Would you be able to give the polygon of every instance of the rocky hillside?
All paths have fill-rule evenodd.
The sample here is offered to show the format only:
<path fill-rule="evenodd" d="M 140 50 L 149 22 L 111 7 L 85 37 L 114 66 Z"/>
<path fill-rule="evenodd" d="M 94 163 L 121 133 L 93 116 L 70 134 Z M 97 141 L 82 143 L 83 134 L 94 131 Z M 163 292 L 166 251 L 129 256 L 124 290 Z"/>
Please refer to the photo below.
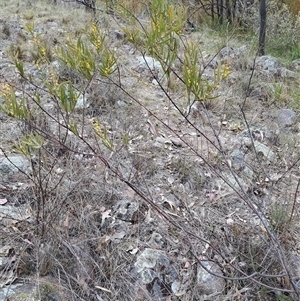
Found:
<path fill-rule="evenodd" d="M 178 30 L 165 20 L 166 48 L 159 48 L 159 43 L 149 45 L 151 10 L 132 4 L 138 11 L 135 17 L 122 6 L 112 14 L 99 2 L 95 17 L 75 3 L 9 0 L 0 5 L 0 207 L 1 232 L 0 259 L 1 300 L 210 300 L 299 300 L 300 259 L 299 230 L 299 86 L 300 60 L 270 55 L 256 57 L 256 37 L 249 31 L 242 37 L 238 28 L 219 29 L 203 24 L 191 29 L 185 24 Z M 168 48 L 173 40 L 175 49 Z"/>

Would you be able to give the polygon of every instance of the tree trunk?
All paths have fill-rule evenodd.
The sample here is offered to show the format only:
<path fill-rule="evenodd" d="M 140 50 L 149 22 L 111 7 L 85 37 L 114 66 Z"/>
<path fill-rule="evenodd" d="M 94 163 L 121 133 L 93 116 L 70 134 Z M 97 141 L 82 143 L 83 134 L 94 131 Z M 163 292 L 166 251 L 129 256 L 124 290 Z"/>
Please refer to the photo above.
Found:
<path fill-rule="evenodd" d="M 266 17 L 267 13 L 266 8 L 266 0 L 260 0 L 259 14 L 260 18 L 260 23 L 259 40 L 259 44 L 258 55 L 260 56 L 264 55 L 265 51 L 265 43 L 266 25 Z"/>
<path fill-rule="evenodd" d="M 231 9 L 230 0 L 226 0 L 226 18 L 228 22 L 228 23 L 232 23 L 232 18 Z"/>

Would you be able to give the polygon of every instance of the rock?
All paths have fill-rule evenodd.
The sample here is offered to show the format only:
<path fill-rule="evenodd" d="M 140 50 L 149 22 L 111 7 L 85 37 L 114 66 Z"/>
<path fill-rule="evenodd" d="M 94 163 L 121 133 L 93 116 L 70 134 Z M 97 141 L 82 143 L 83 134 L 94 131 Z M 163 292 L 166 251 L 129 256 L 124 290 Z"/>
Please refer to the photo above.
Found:
<path fill-rule="evenodd" d="M 267 101 L 269 96 L 268 97 L 268 93 L 265 91 L 264 87 L 257 87 L 253 89 L 252 89 L 249 94 L 249 96 L 257 99 L 261 101 Z"/>
<path fill-rule="evenodd" d="M 174 146 L 179 147 L 183 147 L 183 143 L 182 140 L 181 140 L 178 138 L 171 138 L 171 141 Z"/>
<path fill-rule="evenodd" d="M 219 53 L 219 58 L 224 59 L 233 59 L 235 57 L 236 53 L 237 52 L 233 49 L 235 48 L 229 47 L 228 46 L 223 48 L 222 48 Z"/>
<path fill-rule="evenodd" d="M 136 61 L 131 68 L 138 73 L 147 78 L 148 81 L 153 83 L 154 84 L 158 84 L 156 80 L 163 78 L 164 74 L 163 69 L 161 65 L 158 61 L 151 57 L 147 56 L 136 56 Z"/>
<path fill-rule="evenodd" d="M 264 132 L 259 130 L 251 129 L 250 130 L 252 136 L 252 140 L 249 136 L 249 132 L 248 130 L 244 130 L 239 136 L 241 143 L 241 145 L 250 149 L 254 147 L 258 155 L 263 155 L 264 157 L 270 161 L 273 161 L 276 157 L 274 152 L 267 146 L 261 142 L 256 140 L 256 139 L 263 140 L 264 136 Z M 265 136 L 268 138 L 270 135 L 270 133 L 265 133 Z"/>
<path fill-rule="evenodd" d="M 125 38 L 125 34 L 122 32 L 118 30 L 113 30 L 109 32 L 109 38 L 114 41 L 117 40 L 123 40 Z"/>
<path fill-rule="evenodd" d="M 212 58 L 214 59 L 208 61 L 207 64 L 207 66 L 213 69 L 216 69 L 218 66 L 219 61 L 215 58 Z"/>
<path fill-rule="evenodd" d="M 248 179 L 253 179 L 254 175 L 254 172 L 248 167 L 246 165 L 242 171 L 242 175 L 246 177 Z"/>
<path fill-rule="evenodd" d="M 61 66 L 61 63 L 59 61 L 55 60 L 50 63 L 52 67 L 53 67 L 57 70 L 59 70 Z"/>
<path fill-rule="evenodd" d="M 90 105 L 90 103 L 88 99 L 88 94 L 86 93 L 84 94 L 80 94 L 80 95 L 77 100 L 77 102 L 75 108 L 77 110 L 81 110 L 89 107 Z"/>
<path fill-rule="evenodd" d="M 228 46 L 221 49 L 218 55 L 218 59 L 220 59 L 220 62 L 223 63 L 228 63 L 228 61 L 232 63 L 236 66 L 237 66 L 237 62 L 240 57 L 247 55 L 245 54 L 249 51 L 249 47 L 245 45 L 235 49 Z M 217 61 L 219 60 L 212 60 L 214 61 L 214 65 L 217 66 L 219 62 Z"/>
<path fill-rule="evenodd" d="M 230 155 L 231 157 L 232 168 L 237 171 L 239 171 L 243 169 L 245 165 L 244 157 L 244 153 L 240 150 L 238 149 L 236 149 L 232 151 Z"/>
<path fill-rule="evenodd" d="M 297 77 L 297 76 L 293 71 L 289 70 L 286 68 L 282 67 L 279 71 L 279 76 L 283 77 L 281 78 L 285 78 L 296 79 Z"/>
<path fill-rule="evenodd" d="M 158 299 L 162 298 L 171 294 L 171 293 L 179 290 L 178 274 L 175 268 L 170 264 L 170 260 L 166 255 L 164 251 L 162 251 L 155 249 L 146 248 L 137 258 L 135 265 L 136 271 L 140 274 L 142 281 L 146 286 L 151 295 Z M 174 288 L 174 291 L 171 290 Z"/>
<path fill-rule="evenodd" d="M 149 243 L 149 244 L 151 247 L 160 248 L 162 247 L 164 243 L 163 238 L 159 233 L 155 232 L 153 233 L 152 233 Z"/>
<path fill-rule="evenodd" d="M 254 144 L 255 149 L 258 155 L 263 155 L 264 157 L 270 161 L 273 161 L 275 158 L 275 153 L 267 146 L 262 143 L 255 141 Z"/>
<path fill-rule="evenodd" d="M 13 284 L 9 286 L 1 288 L 0 291 L 0 300 L 22 301 L 34 301 L 40 298 L 36 297 L 41 295 L 41 300 L 50 301 L 62 301 L 62 299 L 57 291 L 56 285 L 44 284 L 38 286 L 33 284 L 27 283 L 23 284 L 22 282 L 17 284 Z"/>
<path fill-rule="evenodd" d="M 28 211 L 28 207 L 24 206 L 19 206 L 17 207 L 10 205 L 5 204 L 5 206 L 0 206 L 0 218 L 1 224 L 8 226 L 13 225 L 16 220 L 19 222 L 26 220 L 31 217 L 26 211 Z"/>
<path fill-rule="evenodd" d="M 122 200 L 120 201 L 119 201 L 116 207 L 117 207 L 116 214 L 115 213 L 116 218 L 121 220 L 129 222 L 133 222 L 135 220 L 135 216 L 139 209 L 139 203 L 132 200 Z"/>
<path fill-rule="evenodd" d="M 13 284 L 9 286 L 5 286 L 0 289 L 0 300 L 25 301 L 35 301 L 36 299 L 36 290 L 35 285 L 27 283 L 29 284 L 16 283 L 18 284 Z"/>
<path fill-rule="evenodd" d="M 266 56 L 261 56 L 257 58 L 256 63 L 256 67 L 264 71 L 268 71 L 269 75 L 274 76 L 279 75 L 279 71 L 282 67 L 282 65 L 279 60 L 269 55 L 264 55 Z"/>
<path fill-rule="evenodd" d="M 283 127 L 290 126 L 296 123 L 296 121 L 297 117 L 295 112 L 290 109 L 283 109 L 279 111 L 278 115 L 278 119 L 279 125 Z"/>
<path fill-rule="evenodd" d="M 300 71 L 300 59 L 295 59 L 297 60 L 293 60 L 290 64 L 289 68 L 293 71 Z"/>
<path fill-rule="evenodd" d="M 197 285 L 201 293 L 204 294 L 208 295 L 217 293 L 221 293 L 225 287 L 226 283 L 224 279 L 213 275 L 208 272 L 209 271 L 217 275 L 221 275 L 222 277 L 222 272 L 217 264 L 211 261 L 201 260 L 201 265 L 200 264 L 198 265 L 197 278 Z M 207 270 L 206 270 L 201 266 L 204 266 Z"/>
<path fill-rule="evenodd" d="M 18 173 L 23 173 L 30 174 L 32 171 L 30 163 L 28 159 L 22 156 L 10 156 L 0 159 L 0 179 L 7 179 L 13 176 Z"/>
<path fill-rule="evenodd" d="M 276 58 L 273 57 L 269 55 L 264 55 L 266 56 L 261 56 L 257 58 L 256 63 L 256 68 L 265 73 L 266 73 L 266 75 L 270 77 L 274 77 L 278 76 L 288 78 L 295 78 L 296 76 L 293 72 L 282 66 L 281 62 Z"/>
<path fill-rule="evenodd" d="M 228 188 L 229 190 L 233 190 L 238 189 L 242 187 L 247 190 L 247 185 L 245 181 L 241 178 L 235 174 L 235 176 L 232 175 L 234 174 L 228 173 L 222 173 L 223 177 L 226 181 L 228 183 L 224 183 L 224 181 L 225 180 L 221 179 L 217 182 L 221 185 L 225 185 L 224 184 L 229 187 Z"/>
<path fill-rule="evenodd" d="M 300 259 L 299 255 L 295 254 L 289 254 L 288 256 L 287 267 L 292 279 L 291 278 L 296 288 L 297 286 L 299 292 L 300 288 Z M 293 294 L 294 299 L 292 300 L 298 300 L 298 295 L 297 297 L 295 293 Z"/>
<path fill-rule="evenodd" d="M 155 269 L 155 267 L 158 261 L 163 261 L 168 262 L 168 260 L 164 251 L 162 251 L 154 249 L 146 248 L 137 258 L 135 265 L 136 268 L 138 273 L 140 273 L 146 270 L 153 269 Z M 142 279 L 144 283 L 149 283 L 149 278 Z"/>
<path fill-rule="evenodd" d="M 133 69 L 136 69 L 141 71 L 144 70 L 150 70 L 148 69 L 155 71 L 153 70 L 161 71 L 163 70 L 161 65 L 158 61 L 151 57 L 147 56 L 137 56 L 136 59 L 137 63 L 133 66 Z"/>
<path fill-rule="evenodd" d="M 56 293 L 51 293 L 47 296 L 48 298 L 48 300 L 46 301 L 61 301 L 61 300 L 60 296 Z"/>

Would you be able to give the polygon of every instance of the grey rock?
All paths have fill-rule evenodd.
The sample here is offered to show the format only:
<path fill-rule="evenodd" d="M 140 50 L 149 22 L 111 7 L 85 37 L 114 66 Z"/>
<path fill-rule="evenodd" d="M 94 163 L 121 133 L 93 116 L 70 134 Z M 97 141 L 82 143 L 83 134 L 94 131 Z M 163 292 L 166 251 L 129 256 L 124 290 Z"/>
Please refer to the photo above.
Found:
<path fill-rule="evenodd" d="M 147 287 L 150 293 L 158 299 L 170 294 L 173 288 L 175 292 L 179 290 L 180 284 L 178 280 L 178 273 L 174 267 L 170 263 L 170 261 L 165 252 L 160 250 L 154 249 L 146 248 L 137 258 L 135 265 L 136 271 L 140 276 L 143 283 L 148 285 Z"/>
<path fill-rule="evenodd" d="M 262 155 L 270 161 L 273 161 L 276 157 L 274 152 L 267 146 L 259 141 L 255 140 L 256 139 L 263 140 L 264 132 L 262 131 L 250 129 L 251 134 L 252 136 L 252 140 L 249 136 L 249 131 L 247 130 L 243 131 L 239 136 L 240 141 L 241 145 L 250 149 L 255 148 L 256 152 L 258 155 Z M 265 136 L 268 137 L 270 136 L 270 133 L 265 133 Z M 258 133 L 261 132 L 261 134 Z"/>
<path fill-rule="evenodd" d="M 256 67 L 260 69 L 261 70 L 268 71 L 270 75 L 274 76 L 279 75 L 279 71 L 282 67 L 282 65 L 279 60 L 269 55 L 264 55 L 266 56 L 261 56 L 257 58 L 256 63 Z"/>
<path fill-rule="evenodd" d="M 8 156 L 7 158 L 5 157 L 1 159 L 0 160 L 0 178 L 6 179 L 18 173 L 23 173 L 30 174 L 32 171 L 30 163 L 28 159 L 22 156 Z"/>
<path fill-rule="evenodd" d="M 226 283 L 224 279 L 213 275 L 209 272 L 215 273 L 214 274 L 222 276 L 222 272 L 217 264 L 211 261 L 207 261 L 203 260 L 202 259 L 201 264 L 198 265 L 197 276 L 197 284 L 199 289 L 202 294 L 210 295 L 211 294 L 218 293 L 222 292 L 225 287 Z M 202 268 L 203 265 L 206 269 Z"/>
<path fill-rule="evenodd" d="M 122 32 L 118 30 L 114 30 L 110 32 L 109 33 L 109 38 L 114 41 L 117 40 L 121 40 L 125 38 L 125 34 Z"/>
<path fill-rule="evenodd" d="M 284 67 L 282 67 L 279 71 L 279 76 L 281 76 L 283 78 L 288 78 L 293 79 L 297 78 L 297 77 L 296 73 Z"/>
<path fill-rule="evenodd" d="M 152 247 L 160 248 L 162 247 L 164 243 L 163 238 L 159 233 L 155 232 L 153 234 L 152 232 L 151 238 L 149 242 L 149 245 Z"/>
<path fill-rule="evenodd" d="M 122 200 L 118 202 L 116 212 L 116 218 L 121 219 L 121 220 L 130 222 L 130 221 L 134 220 L 134 216 L 135 214 L 139 209 L 139 203 L 132 200 Z"/>
<path fill-rule="evenodd" d="M 261 101 L 267 101 L 269 96 L 268 95 L 268 94 L 263 87 L 258 87 L 254 88 L 250 93 L 249 96 L 257 99 Z"/>
<path fill-rule="evenodd" d="M 61 66 L 61 63 L 59 61 L 55 60 L 51 62 L 51 66 L 55 68 L 57 70 L 59 70 Z"/>
<path fill-rule="evenodd" d="M 5 204 L 7 205 L 3 206 L 0 206 L 0 220 L 2 224 L 9 225 L 14 221 L 16 220 L 21 221 L 25 220 L 28 218 L 28 214 L 26 214 L 26 210 L 28 210 L 29 209 L 25 206 L 21 206 L 17 207 Z"/>
<path fill-rule="evenodd" d="M 275 158 L 275 154 L 269 147 L 264 144 L 259 142 L 260 141 L 255 141 L 254 144 L 255 149 L 258 155 L 263 155 L 264 157 L 270 161 L 273 161 Z"/>
<path fill-rule="evenodd" d="M 140 273 L 145 270 L 148 269 L 154 269 L 158 261 L 161 260 L 166 261 L 168 265 L 169 262 L 164 251 L 154 249 L 146 248 L 137 258 L 135 265 L 136 268 L 138 273 Z M 148 282 L 143 282 L 146 283 Z"/>
<path fill-rule="evenodd" d="M 236 53 L 237 52 L 233 49 L 235 48 L 229 47 L 225 47 L 221 49 L 218 56 L 222 59 L 229 59 L 227 58 L 233 59 L 235 57 Z"/>
<path fill-rule="evenodd" d="M 274 77 L 278 76 L 286 78 L 294 78 L 296 77 L 295 73 L 282 66 L 281 62 L 276 58 L 269 55 L 264 55 L 266 56 L 261 56 L 257 58 L 256 62 L 256 66 L 259 70 L 264 72 L 267 76 Z"/>
<path fill-rule="evenodd" d="M 232 151 L 230 155 L 231 157 L 232 168 L 237 171 L 239 171 L 243 169 L 245 165 L 244 157 L 244 153 L 240 150 L 238 149 L 236 149 Z"/>
<path fill-rule="evenodd" d="M 249 51 L 249 47 L 245 45 L 238 48 L 228 47 L 230 46 L 225 47 L 221 49 L 219 55 L 218 53 L 218 58 L 221 59 L 221 62 L 226 62 L 231 61 L 232 63 L 235 59 L 235 61 L 243 56 L 245 56 Z M 220 62 L 216 61 L 214 63 L 215 65 L 219 65 L 217 64 Z M 235 63 L 237 62 L 233 62 Z"/>
<path fill-rule="evenodd" d="M 172 284 L 171 287 L 172 291 L 174 294 L 178 294 L 180 290 L 181 284 L 179 280 L 175 280 Z"/>
<path fill-rule="evenodd" d="M 56 293 L 51 293 L 47 296 L 48 298 L 48 300 L 46 301 L 60 301 L 62 300 L 60 296 Z"/>
<path fill-rule="evenodd" d="M 171 142 L 172 142 L 174 146 L 178 147 L 182 147 L 183 145 L 182 139 L 181 141 L 179 138 L 171 138 Z"/>
<path fill-rule="evenodd" d="M 254 177 L 254 172 L 248 167 L 246 165 L 242 171 L 242 175 L 243 175 L 248 179 L 253 179 Z"/>
<path fill-rule="evenodd" d="M 132 68 L 140 72 L 147 70 L 148 71 L 149 69 L 153 71 L 163 72 L 161 71 L 163 70 L 161 65 L 158 61 L 151 57 L 147 56 L 137 56 L 136 58 L 136 62 Z"/>
<path fill-rule="evenodd" d="M 224 185 L 224 181 L 225 180 L 227 185 L 230 190 L 233 190 L 241 188 L 247 189 L 247 185 L 245 181 L 242 178 L 235 174 L 236 175 L 234 175 L 230 173 L 223 173 L 223 176 L 224 180 L 219 181 L 221 182 L 219 183 Z"/>
<path fill-rule="evenodd" d="M 90 103 L 88 99 L 88 94 L 84 93 L 86 94 L 80 94 L 80 95 L 77 100 L 77 102 L 75 108 L 77 110 L 81 110 L 89 107 L 90 105 Z"/>
<path fill-rule="evenodd" d="M 244 45 L 240 47 L 236 50 L 238 56 L 245 55 L 250 51 L 250 47 L 246 45 Z"/>
<path fill-rule="evenodd" d="M 152 282 L 155 278 L 158 278 L 158 274 L 154 271 L 151 269 L 146 269 L 141 271 L 141 277 L 144 284 L 148 284 Z"/>
<path fill-rule="evenodd" d="M 293 71 L 300 71 L 300 59 L 295 59 L 297 60 L 293 60 L 290 64 L 289 68 Z"/>
<path fill-rule="evenodd" d="M 36 287 L 32 284 L 25 284 L 20 283 L 16 284 L 12 284 L 8 286 L 5 286 L 0 289 L 0 300 L 8 300 L 7 298 L 9 298 L 9 300 L 15 301 L 35 301 L 36 299 Z"/>
<path fill-rule="evenodd" d="M 295 112 L 290 109 L 283 109 L 279 111 L 278 115 L 278 119 L 279 125 L 284 126 L 282 127 L 289 126 L 290 126 L 296 123 L 296 121 L 297 117 Z"/>

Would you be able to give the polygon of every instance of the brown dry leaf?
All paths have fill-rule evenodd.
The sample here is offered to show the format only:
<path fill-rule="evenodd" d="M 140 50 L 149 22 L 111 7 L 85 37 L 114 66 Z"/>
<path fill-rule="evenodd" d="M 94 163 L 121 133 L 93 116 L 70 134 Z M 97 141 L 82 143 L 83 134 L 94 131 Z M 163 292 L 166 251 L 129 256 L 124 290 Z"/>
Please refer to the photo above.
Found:
<path fill-rule="evenodd" d="M 105 236 L 101 237 L 98 243 L 98 245 L 95 251 L 98 252 L 100 252 L 102 249 L 102 245 L 106 243 L 111 240 L 111 236 L 107 235 L 103 235 Z"/>

